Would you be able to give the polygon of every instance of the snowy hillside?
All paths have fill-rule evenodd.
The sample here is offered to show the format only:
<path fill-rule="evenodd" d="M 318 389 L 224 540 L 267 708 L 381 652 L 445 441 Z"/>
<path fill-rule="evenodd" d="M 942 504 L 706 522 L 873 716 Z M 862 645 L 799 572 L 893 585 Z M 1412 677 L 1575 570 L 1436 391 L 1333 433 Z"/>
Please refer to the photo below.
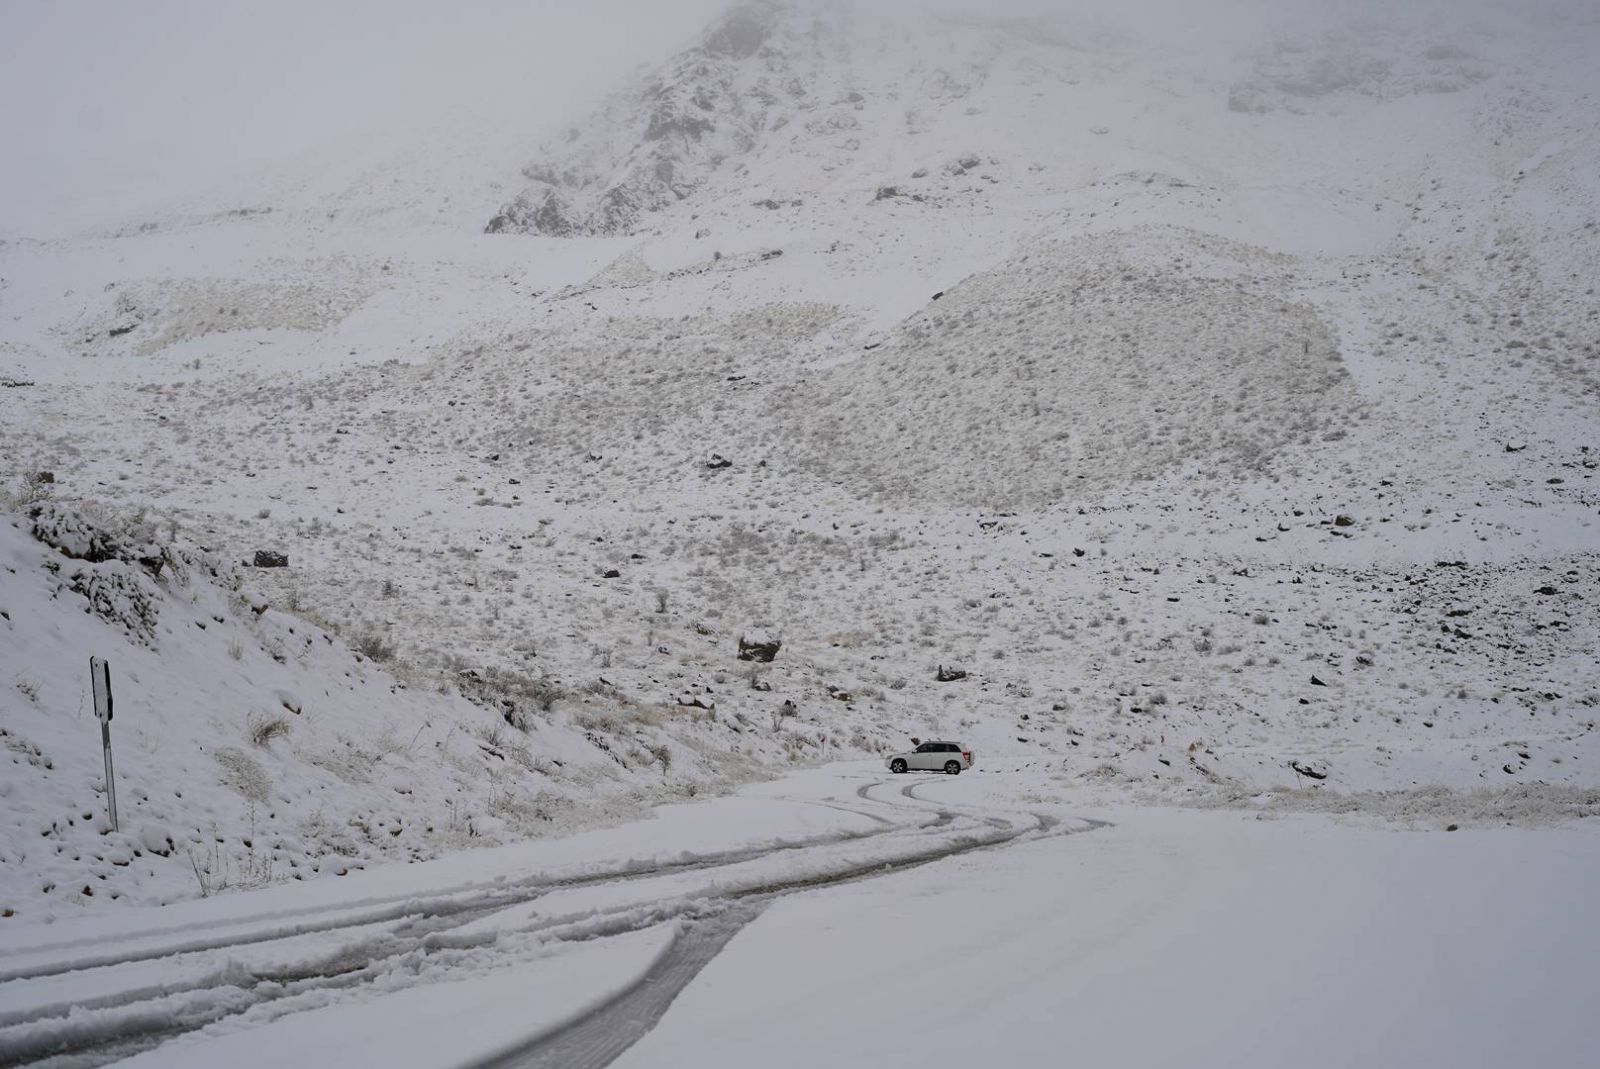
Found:
<path fill-rule="evenodd" d="M 1270 5 L 1161 5 L 1158 19 L 1046 7 L 1023 14 L 862 3 L 744 4 L 719 19 L 542 145 L 498 123 L 515 99 L 484 100 L 473 154 L 424 124 L 409 142 L 355 140 L 92 227 L 45 219 L 0 240 L 0 473 L 9 491 L 154 544 L 182 569 L 64 558 L 18 503 L 1 526 L 0 724 L 8 747 L 0 905 L 24 911 L 119 895 L 140 902 L 574 828 L 822 759 L 876 757 L 916 736 L 964 739 L 986 769 L 1047 768 L 1055 783 L 1198 804 L 1343 808 L 1490 822 L 1592 815 L 1600 782 L 1600 482 L 1600 76 L 1600 18 L 1587 4 L 1322 11 Z M 91 652 L 117 669 L 130 835 L 101 836 L 99 755 L 83 692 Z M 155 614 L 132 629 L 84 610 L 102 581 Z M 772 663 L 740 659 L 740 639 L 779 638 Z M 242 567 L 259 549 L 287 555 L 287 568 Z"/>
<path fill-rule="evenodd" d="M 619 729 L 608 712 L 579 712 L 591 698 L 564 694 L 548 680 L 489 675 L 465 668 L 444 688 L 393 662 L 393 649 L 373 635 L 340 640 L 264 590 L 262 570 L 227 564 L 210 553 L 176 543 L 153 523 L 90 517 L 41 501 L 0 527 L 6 583 L 0 614 L 8 651 L 0 708 L 7 771 L 0 793 L 6 803 L 0 830 L 0 896 L 8 910 L 38 918 L 62 903 L 157 902 L 359 869 L 375 861 L 417 861 L 462 848 L 551 835 L 640 815 L 648 804 L 686 797 L 759 761 L 781 759 L 785 735 L 744 741 L 734 725 L 700 724 L 691 733 L 654 711 L 641 711 Z M 110 660 L 116 701 L 113 730 L 121 830 L 111 834 L 86 659 L 90 653 Z M 557 699 L 577 712 L 572 720 L 547 716 Z M 593 721 L 610 726 L 604 736 L 582 726 Z"/>

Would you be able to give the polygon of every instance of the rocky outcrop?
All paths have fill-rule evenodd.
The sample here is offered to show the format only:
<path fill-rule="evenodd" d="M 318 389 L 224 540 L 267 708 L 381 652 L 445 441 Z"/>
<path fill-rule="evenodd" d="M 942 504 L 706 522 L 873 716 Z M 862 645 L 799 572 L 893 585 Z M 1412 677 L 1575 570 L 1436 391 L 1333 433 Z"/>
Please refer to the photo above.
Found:
<path fill-rule="evenodd" d="M 709 29 L 700 43 L 677 56 L 661 72 L 616 99 L 559 145 L 545 146 L 543 158 L 523 170 L 530 184 L 487 223 L 486 233 L 526 233 L 557 237 L 631 233 L 643 216 L 690 196 L 718 164 L 751 151 L 768 125 L 770 109 L 785 95 L 786 52 L 773 43 L 787 6 L 772 0 L 756 0 L 733 9 Z"/>
<path fill-rule="evenodd" d="M 782 646 L 782 642 L 759 631 L 739 636 L 737 657 L 741 660 L 769 663 L 775 659 Z"/>

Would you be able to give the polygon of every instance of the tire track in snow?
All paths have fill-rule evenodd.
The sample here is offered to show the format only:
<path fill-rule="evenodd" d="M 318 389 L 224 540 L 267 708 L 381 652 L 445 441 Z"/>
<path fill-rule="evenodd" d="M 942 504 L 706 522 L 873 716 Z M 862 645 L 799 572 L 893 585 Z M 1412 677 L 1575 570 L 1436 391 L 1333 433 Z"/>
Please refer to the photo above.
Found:
<path fill-rule="evenodd" d="M 671 945 L 636 982 L 599 1007 L 564 1026 L 509 1051 L 473 1064 L 469 1069 L 602 1069 L 649 1033 L 665 1015 L 674 1000 L 738 933 L 764 911 L 764 904 L 746 904 L 717 916 L 688 923 L 675 937 Z"/>
<path fill-rule="evenodd" d="M 1030 814 L 1039 822 L 1036 828 L 1017 830 L 1012 822 L 992 817 L 994 827 L 1004 826 L 1008 834 L 998 839 L 975 842 L 911 860 L 866 866 L 852 873 L 770 889 L 719 916 L 690 922 L 637 982 L 578 1019 L 529 1040 L 525 1045 L 469 1065 L 469 1069 L 603 1069 L 653 1030 L 678 996 L 737 934 L 762 915 L 768 904 L 785 895 L 903 871 L 964 854 L 1002 847 L 1024 837 L 1039 838 L 1085 833 L 1113 826 L 1111 822 L 1079 817 L 1072 818 L 1085 827 L 1060 829 L 1061 819 L 1043 814 Z M 889 781 L 876 781 L 857 788 L 857 797 L 871 801 L 870 790 Z M 915 795 L 916 783 L 900 789 L 901 795 L 917 802 L 931 802 Z"/>
<path fill-rule="evenodd" d="M 1029 811 L 1027 815 L 1037 822 L 1036 837 L 1041 838 L 1056 834 L 1072 834 L 1114 827 L 1114 822 L 1078 816 L 1070 818 L 1088 827 L 1082 828 L 1073 828 L 1057 831 L 1063 819 L 1051 814 Z M 917 790 L 942 781 L 933 778 L 906 785 L 900 792 L 903 796 L 936 805 L 946 806 L 951 804 L 924 798 L 917 794 Z M 1012 826 L 1010 822 L 995 817 L 978 815 L 977 819 L 983 819 L 999 825 Z M 971 809 L 976 807 L 961 805 L 954 808 Z M 941 814 L 949 811 L 941 809 Z"/>
<path fill-rule="evenodd" d="M 215 975 L 184 988 L 163 987 L 162 997 L 213 991 L 226 996 L 175 1014 L 172 1008 L 149 1005 L 152 990 L 137 990 L 96 1000 L 116 1016 L 34 1035 L 0 1035 L 0 1069 L 36 1063 L 92 1069 L 267 1002 L 320 989 L 351 989 L 385 974 L 386 964 L 413 953 L 496 951 L 494 934 L 453 941 L 448 931 L 491 913 L 535 900 L 548 891 L 617 883 L 735 865 L 793 851 L 850 843 L 897 830 L 913 840 L 961 820 L 984 826 L 988 832 L 973 838 L 941 841 L 934 849 L 834 864 L 814 871 L 673 897 L 650 904 L 637 903 L 585 919 L 557 918 L 521 930 L 561 942 L 623 934 L 679 917 L 682 927 L 669 947 L 637 983 L 582 1018 L 486 1062 L 484 1066 L 604 1066 L 652 1029 L 676 997 L 734 936 L 780 896 L 901 871 L 973 851 L 999 847 L 1040 828 L 1017 829 L 1011 821 L 938 809 L 931 823 L 891 823 L 885 817 L 836 806 L 886 824 L 873 831 L 735 851 L 647 869 L 627 869 L 520 885 L 518 892 L 434 904 L 434 912 L 405 914 L 402 925 L 332 954 L 322 962 L 220 982 Z M 372 923 L 370 916 L 353 919 L 347 916 L 299 928 L 322 932 Z M 52 1007 L 16 1024 L 64 1024 L 69 1007 Z M 857 797 L 877 805 L 907 810 L 906 803 L 873 798 L 870 790 L 891 785 L 883 779 L 859 787 Z M 222 948 L 271 941 L 270 933 L 247 933 L 243 939 L 212 941 Z M 922 814 L 938 803 L 916 796 L 914 783 L 898 792 Z M 154 950 L 120 959 L 124 963 L 162 956 Z M 1105 824 L 1086 820 L 1088 831 Z"/>
<path fill-rule="evenodd" d="M 129 952 L 84 957 L 0 973 L 0 983 L 24 982 L 68 973 L 264 944 L 309 934 L 323 934 L 395 921 L 396 927 L 337 950 L 321 960 L 286 969 L 209 968 L 191 981 L 140 986 L 89 1000 L 39 1006 L 0 1016 L 0 1069 L 35 1063 L 40 1057 L 82 1068 L 102 1065 L 265 1003 L 304 994 L 311 988 L 348 988 L 382 975 L 384 964 L 417 952 L 481 950 L 493 937 L 451 941 L 447 933 L 495 912 L 530 903 L 550 892 L 725 868 L 770 857 L 860 841 L 895 832 L 914 834 L 942 827 L 945 821 L 894 823 L 879 814 L 835 802 L 826 806 L 873 821 L 879 827 L 725 851 L 681 860 L 552 878 L 541 877 L 483 886 L 487 894 L 464 894 L 457 887 L 428 898 L 415 895 L 340 905 L 335 916 L 253 931 L 221 933 Z M 666 913 L 633 907 L 619 911 L 628 918 L 599 933 L 563 918 L 540 925 L 556 941 L 619 934 L 654 925 L 684 912 L 682 904 Z M 69 1025 L 65 1019 L 86 1009 L 103 1011 L 93 1024 Z M 285 915 L 282 911 L 229 921 L 230 929 Z M 395 903 L 379 910 L 359 908 L 378 901 Z M 228 993 L 224 998 L 206 998 L 207 992 Z M 157 999 L 165 1006 L 151 1013 Z"/>
<path fill-rule="evenodd" d="M 488 913 L 531 901 L 548 891 L 625 881 L 732 865 L 784 852 L 864 839 L 892 832 L 901 828 L 876 813 L 856 810 L 844 805 L 826 805 L 882 825 L 866 831 L 830 834 L 772 845 L 745 847 L 686 859 L 564 877 L 533 877 L 507 883 L 467 885 L 425 895 L 382 897 L 311 911 L 338 914 L 319 920 L 303 920 L 256 930 L 187 938 L 141 950 L 87 955 L 28 967 L 0 968 L 0 984 L 52 977 L 67 973 L 245 946 L 387 922 L 423 923 L 452 917 L 462 924 Z M 226 928 L 239 928 L 254 923 L 305 914 L 287 910 L 228 920 Z M 31 946 L 18 954 L 30 956 L 81 945 L 79 941 Z M 156 929 L 142 935 L 151 937 L 175 934 L 185 929 Z"/>
<path fill-rule="evenodd" d="M 941 826 L 937 819 L 923 826 L 893 823 L 879 814 L 836 803 L 826 806 L 873 821 L 879 827 L 730 850 L 649 865 L 636 865 L 564 877 L 536 877 L 505 883 L 451 888 L 431 896 L 393 896 L 318 910 L 324 918 L 240 932 L 242 926 L 290 915 L 286 910 L 228 921 L 225 931 L 137 950 L 88 956 L 0 972 L 0 984 L 25 982 L 65 974 L 266 944 L 310 934 L 325 934 L 388 923 L 396 925 L 296 968 L 243 968 L 233 962 L 208 966 L 190 980 L 139 985 L 90 999 L 40 1005 L 0 1015 L 0 1069 L 35 1063 L 37 1059 L 85 1069 L 123 1058 L 262 1004 L 306 993 L 311 988 L 349 988 L 380 976 L 384 965 L 419 951 L 482 949 L 485 938 L 449 941 L 448 933 L 496 912 L 529 903 L 550 892 L 724 868 L 769 857 Z M 660 923 L 671 916 L 634 911 L 640 915 L 603 934 L 619 934 Z M 102 1011 L 96 1023 L 68 1024 L 67 1019 L 86 1010 Z M 565 920 L 549 923 L 553 941 L 564 941 Z M 47 948 L 37 945 L 22 953 L 35 956 Z M 81 941 L 65 941 L 55 947 L 82 946 Z M 174 929 L 158 929 L 149 934 L 170 934 Z M 391 902 L 378 910 L 360 907 Z M 159 1000 L 164 1008 L 148 1012 Z M 205 997 L 209 991 L 228 997 Z"/>
<path fill-rule="evenodd" d="M 943 805 L 947 804 L 923 798 L 916 794 L 917 789 L 927 785 L 927 781 L 908 784 L 899 791 L 902 796 L 915 800 L 937 805 Z M 990 815 L 980 814 L 974 814 L 974 819 L 979 819 L 997 828 L 1014 829 L 1016 825 L 1012 821 Z M 971 809 L 971 806 L 960 806 L 961 809 Z"/>

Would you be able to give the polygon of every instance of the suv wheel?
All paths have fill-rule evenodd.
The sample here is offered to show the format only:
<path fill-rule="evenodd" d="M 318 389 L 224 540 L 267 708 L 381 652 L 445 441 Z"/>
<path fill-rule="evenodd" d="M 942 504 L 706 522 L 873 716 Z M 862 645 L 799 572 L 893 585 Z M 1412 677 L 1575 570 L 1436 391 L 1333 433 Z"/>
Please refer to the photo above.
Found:
<path fill-rule="evenodd" d="M 897 758 L 891 762 L 890 769 L 893 773 L 899 774 L 907 771 L 907 764 L 905 760 Z"/>
<path fill-rule="evenodd" d="M 949 760 L 945 766 L 945 771 L 951 775 L 957 775 L 962 771 L 960 762 L 953 760 Z"/>

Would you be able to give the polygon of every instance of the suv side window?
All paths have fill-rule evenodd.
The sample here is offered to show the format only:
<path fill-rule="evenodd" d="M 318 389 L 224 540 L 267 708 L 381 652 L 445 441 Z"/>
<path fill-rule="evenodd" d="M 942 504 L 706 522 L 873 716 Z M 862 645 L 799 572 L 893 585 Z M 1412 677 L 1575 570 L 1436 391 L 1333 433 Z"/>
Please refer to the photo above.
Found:
<path fill-rule="evenodd" d="M 942 746 L 942 752 L 953 753 L 958 753 L 960 752 L 958 744 L 947 743 Z"/>
<path fill-rule="evenodd" d="M 934 752 L 939 749 L 938 745 L 933 743 L 923 743 L 913 752 L 920 753 L 925 753 Z"/>

